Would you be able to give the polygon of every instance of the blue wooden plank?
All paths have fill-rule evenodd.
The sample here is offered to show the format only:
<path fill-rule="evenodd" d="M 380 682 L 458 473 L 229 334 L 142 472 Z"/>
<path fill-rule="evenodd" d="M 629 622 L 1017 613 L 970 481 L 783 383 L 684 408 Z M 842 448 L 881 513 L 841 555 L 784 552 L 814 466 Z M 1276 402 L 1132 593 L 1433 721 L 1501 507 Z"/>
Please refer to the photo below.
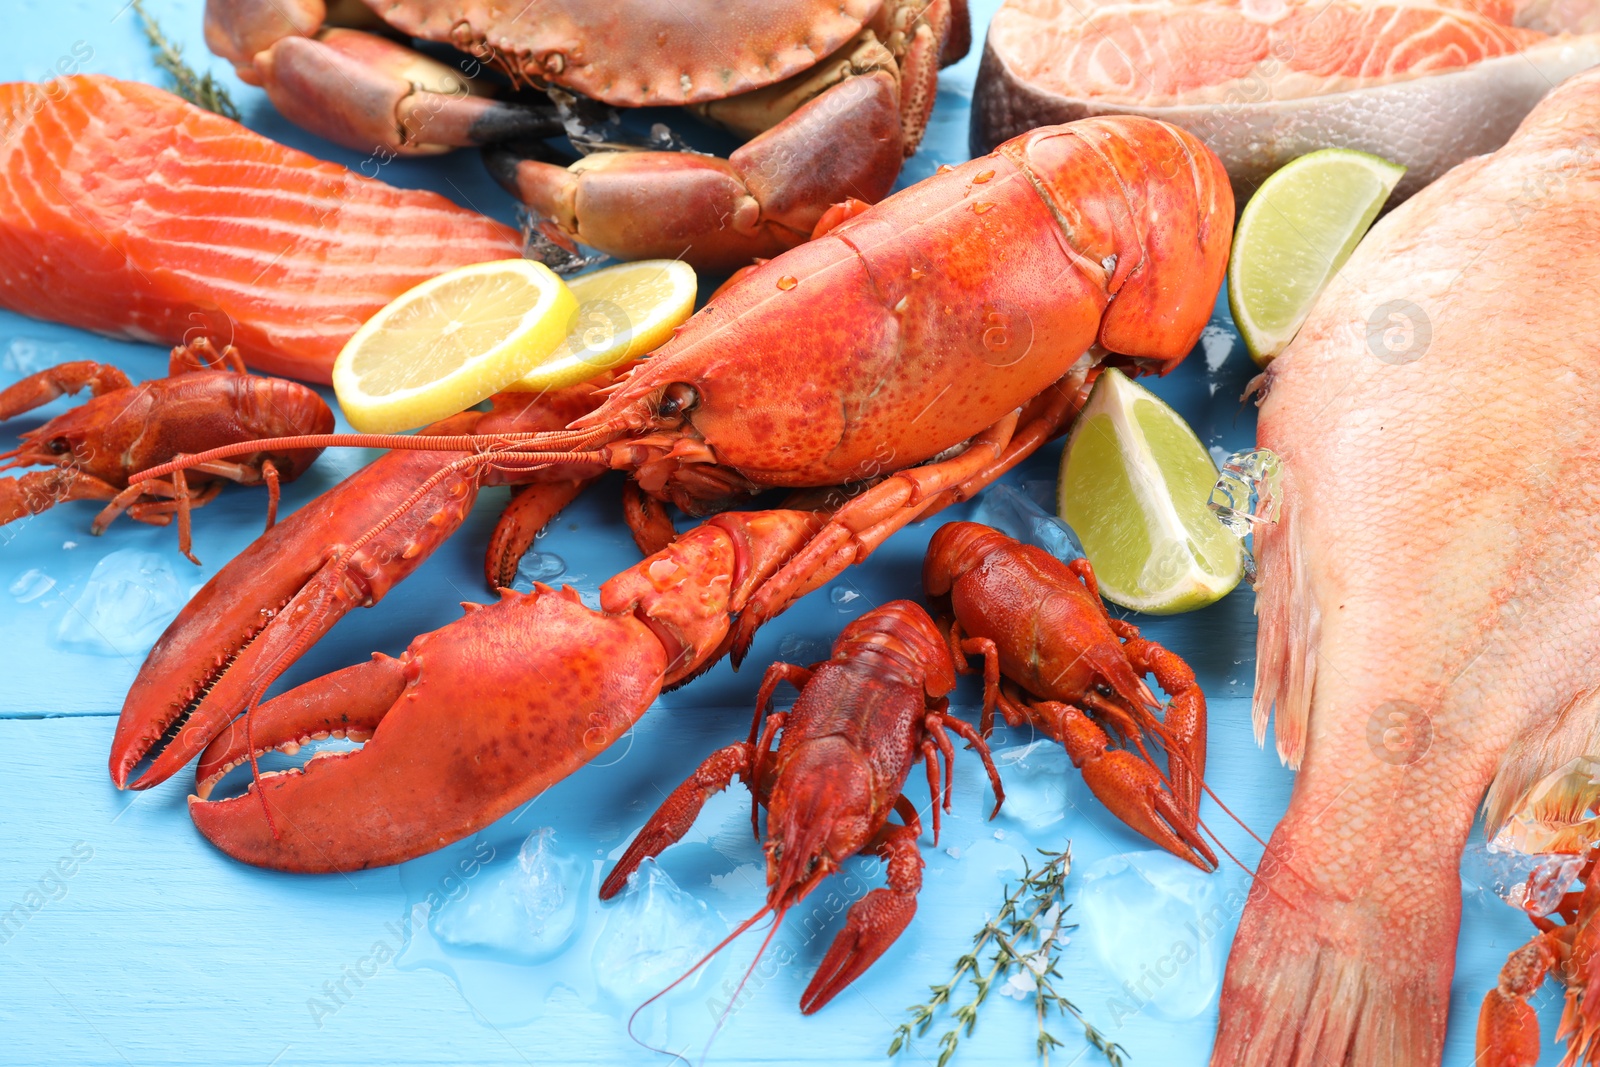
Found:
<path fill-rule="evenodd" d="M 759 673 L 726 666 L 663 700 L 628 737 L 574 777 L 466 843 L 398 868 L 340 877 L 296 878 L 242 867 L 209 848 L 186 819 L 182 779 L 143 794 L 117 793 L 106 778 L 105 757 L 120 701 L 143 653 L 137 638 L 112 635 L 97 649 L 65 642 L 60 630 L 102 559 L 131 549 L 167 562 L 179 590 L 203 580 L 257 533 L 261 495 L 236 489 L 197 515 L 198 570 L 175 556 L 172 532 L 121 523 L 99 541 L 85 535 L 93 507 L 78 504 L 2 530 L 0 704 L 0 958 L 10 995 L 0 1002 L 4 1062 L 257 1064 L 639 1062 L 646 1056 L 626 1035 L 628 1011 L 663 981 L 644 959 L 615 963 L 617 933 L 644 922 L 629 905 L 594 900 L 596 875 L 694 761 L 744 730 Z M 795 1003 L 849 899 L 882 879 L 874 868 L 846 872 L 810 912 L 793 915 L 712 1049 L 711 1061 L 877 1063 L 906 1006 L 945 975 L 1026 855 L 1074 841 L 1079 889 L 1094 866 L 1146 846 L 1091 800 L 1059 756 L 1004 738 L 1013 805 L 996 823 L 985 822 L 988 791 L 970 758 L 958 759 L 956 806 L 929 863 L 918 919 L 878 966 L 817 1018 L 800 1018 Z M 1284 809 L 1291 777 L 1250 738 L 1248 699 L 1254 667 L 1253 599 L 1242 589 L 1209 610 L 1148 623 L 1147 632 L 1189 659 L 1213 701 L 1209 777 L 1230 807 L 1263 836 Z M 1214 878 L 1222 921 L 1154 958 L 1197 957 L 1131 994 L 1095 954 L 1099 930 L 1081 929 L 1064 953 L 1062 987 L 1141 1064 L 1204 1064 L 1216 1008 L 1173 1019 L 1172 989 L 1209 980 L 1202 949 L 1225 947 L 1248 881 L 1233 868 Z M 479 554 L 505 491 L 487 492 L 462 532 L 378 609 L 349 616 L 284 680 L 287 685 L 382 650 L 397 654 L 413 635 L 455 619 L 458 599 L 484 599 Z M 14 32 L 0 39 L 0 75 L 37 78 L 87 50 L 81 69 L 157 81 L 133 16 L 118 0 L 19 0 Z M 686 842 L 663 857 L 660 868 L 706 910 L 697 923 L 724 931 L 760 904 L 759 852 L 748 834 L 746 798 L 732 790 L 712 803 Z M 871 562 L 820 592 L 760 635 L 751 662 L 818 655 L 844 623 L 876 603 L 917 593 L 921 554 L 935 523 L 901 533 Z M 1252 440 L 1255 414 L 1235 400 L 1252 371 L 1219 305 L 1217 327 L 1190 361 L 1154 387 L 1186 416 L 1207 445 L 1228 451 Z M 1469 1064 L 1477 1001 L 1527 927 L 1518 914 L 1468 889 L 1446 1063 Z M 566 561 L 565 579 L 586 592 L 637 557 L 620 525 L 615 483 L 590 491 L 538 546 Z M 143 378 L 163 372 L 163 352 L 0 314 L 0 385 L 55 358 L 104 358 Z M 539 927 L 547 934 L 571 911 L 571 937 L 551 950 L 517 927 L 517 849 L 542 827 L 552 828 L 571 898 Z M 385 181 L 431 188 L 509 220 L 510 206 L 470 155 L 386 165 Z M 930 136 L 904 180 L 963 159 L 974 57 L 944 74 Z M 672 1001 L 666 1041 L 694 1052 L 757 943 L 750 938 L 695 987 Z M 1033 1026 L 1026 1005 L 996 994 L 956 1063 L 1024 1063 L 1032 1054 Z M 253 129 L 350 166 L 361 160 L 288 126 L 261 96 L 226 76 Z M 198 0 L 150 0 L 148 5 L 193 60 L 223 70 L 203 49 Z M 285 497 L 290 510 L 365 461 L 363 453 L 331 453 Z M 1203 815 L 1247 864 L 1260 850 L 1208 800 Z M 485 915 L 507 921 L 520 962 L 465 941 L 498 931 Z M 1009 478 L 1021 487 L 1053 480 L 1058 444 Z M 932 1063 L 941 1026 L 909 1052 L 912 1063 Z M 1550 988 L 1538 1000 L 1547 1035 L 1553 1034 L 1558 1002 Z M 1069 1027 L 1057 1024 L 1067 1061 L 1082 1053 Z M 1132 953 L 1149 931 L 1130 922 L 1122 932 Z M 646 1013 L 641 1037 L 660 1023 Z"/>

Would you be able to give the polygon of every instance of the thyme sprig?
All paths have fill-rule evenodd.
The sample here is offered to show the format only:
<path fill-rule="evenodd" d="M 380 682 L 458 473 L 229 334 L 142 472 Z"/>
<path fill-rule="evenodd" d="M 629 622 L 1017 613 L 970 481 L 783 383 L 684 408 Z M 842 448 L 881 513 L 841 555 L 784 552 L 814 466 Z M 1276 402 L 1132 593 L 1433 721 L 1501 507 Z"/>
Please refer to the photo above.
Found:
<path fill-rule="evenodd" d="M 1063 925 L 1065 883 L 1071 868 L 1071 846 L 1059 853 L 1039 850 L 1046 862 L 1035 871 L 1025 860 L 1022 880 L 1005 897 L 998 913 L 974 935 L 972 949 L 958 958 L 950 980 L 930 987 L 929 1001 L 909 1008 L 911 1019 L 896 1028 L 887 1052 L 891 1058 L 907 1048 L 913 1036 L 925 1036 L 941 1008 L 948 1008 L 954 1026 L 940 1037 L 937 1067 L 947 1067 L 963 1036 L 972 1036 L 980 1008 L 997 982 L 1025 974 L 1031 983 L 1038 1031 L 1035 1048 L 1047 1067 L 1051 1050 L 1063 1044 L 1046 1027 L 1052 1013 L 1072 1017 L 1081 1026 L 1086 1042 L 1104 1055 L 1111 1067 L 1125 1067 L 1125 1051 L 1086 1019 L 1076 1005 L 1056 990 L 1055 981 L 1062 978 L 1057 965 L 1063 935 L 1076 927 Z M 974 988 L 973 998 L 955 1007 L 952 1002 L 964 980 Z M 989 947 L 995 948 L 986 969 L 980 960 Z"/>
<path fill-rule="evenodd" d="M 240 120 L 240 113 L 224 88 L 216 81 L 211 73 L 199 74 L 183 60 L 181 47 L 168 39 L 153 18 L 145 10 L 141 0 L 132 0 L 131 6 L 138 15 L 152 50 L 155 63 L 172 78 L 175 93 L 189 102 L 235 121 Z"/>

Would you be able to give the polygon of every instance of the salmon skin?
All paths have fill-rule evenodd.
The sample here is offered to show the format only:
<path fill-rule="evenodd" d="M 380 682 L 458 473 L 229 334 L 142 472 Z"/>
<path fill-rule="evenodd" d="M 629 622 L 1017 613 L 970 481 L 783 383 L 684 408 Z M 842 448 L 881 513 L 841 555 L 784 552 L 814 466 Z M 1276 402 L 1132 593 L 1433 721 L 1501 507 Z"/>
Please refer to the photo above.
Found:
<path fill-rule="evenodd" d="M 1282 520 L 1259 537 L 1259 635 L 1255 709 L 1258 738 L 1275 708 L 1278 753 L 1300 769 L 1288 809 L 1273 836 L 1232 949 L 1222 995 L 1213 1067 L 1426 1067 L 1441 1061 L 1460 916 L 1459 859 L 1487 787 L 1490 836 L 1539 779 L 1576 756 L 1600 750 L 1600 677 L 1593 663 L 1600 602 L 1593 575 L 1600 544 L 1600 266 L 1600 69 L 1575 77 L 1548 95 L 1500 152 L 1463 164 L 1380 221 L 1320 299 L 1297 339 L 1266 371 L 1258 443 L 1279 453 L 1284 469 Z"/>
<path fill-rule="evenodd" d="M 514 230 L 429 192 L 400 190 L 284 146 L 149 85 L 92 75 L 0 85 L 0 307 L 117 337 L 153 343 L 178 344 L 200 332 L 237 347 L 252 369 L 326 384 L 342 345 L 367 318 L 411 286 L 457 265 L 520 256 L 520 242 Z"/>
<path fill-rule="evenodd" d="M 1600 25 L 1578 9 L 1590 0 L 1187 0 L 1007 0 L 991 23 L 973 102 L 972 139 L 975 153 L 1033 126 L 1105 114 L 1137 114 L 1170 122 L 1198 135 L 1223 160 L 1241 202 L 1275 170 L 1299 155 L 1328 146 L 1373 152 L 1409 168 L 1395 194 L 1403 200 L 1467 158 L 1499 148 L 1543 95 L 1565 78 L 1600 62 Z"/>

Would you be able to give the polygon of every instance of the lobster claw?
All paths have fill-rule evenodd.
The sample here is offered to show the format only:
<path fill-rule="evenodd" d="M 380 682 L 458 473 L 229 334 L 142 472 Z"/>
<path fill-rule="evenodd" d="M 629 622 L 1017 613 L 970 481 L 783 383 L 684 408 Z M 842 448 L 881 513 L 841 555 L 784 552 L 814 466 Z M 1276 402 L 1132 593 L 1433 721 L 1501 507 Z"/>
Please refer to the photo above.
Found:
<path fill-rule="evenodd" d="M 222 773 L 252 756 L 245 729 L 236 728 L 216 740 L 201 759 L 202 795 L 190 799 L 190 815 L 202 834 L 225 853 L 247 863 L 301 873 L 346 871 L 403 862 L 473 833 L 562 779 L 624 733 L 656 698 L 666 664 L 664 650 L 646 626 L 631 615 L 606 615 L 583 606 L 574 590 L 537 586 L 529 595 L 506 590 L 496 604 L 470 607 L 464 618 L 414 640 L 399 660 L 384 657 L 316 679 L 264 704 L 254 714 L 255 754 L 345 730 L 372 736 L 360 750 L 319 754 L 298 770 L 262 774 L 244 795 L 216 802 L 202 799 Z M 545 679 L 534 688 L 519 683 L 525 676 Z"/>
<path fill-rule="evenodd" d="M 188 603 L 154 646 L 125 699 L 109 756 L 110 777 L 119 788 L 145 789 L 164 781 L 192 759 L 289 664 L 352 608 L 376 602 L 414 569 L 457 527 L 476 497 L 476 486 L 465 476 L 444 480 L 388 529 L 385 538 L 349 558 L 340 570 L 332 566 L 341 551 L 392 511 L 397 489 L 407 493 L 451 458 L 428 452 L 393 452 L 382 457 L 273 527 L 222 568 Z"/>
<path fill-rule="evenodd" d="M 200 761 L 190 814 L 200 832 L 230 856 L 256 865 L 303 873 L 345 871 L 403 862 L 475 832 L 580 768 L 637 722 L 663 687 L 689 678 L 720 656 L 734 615 L 748 596 L 818 526 L 817 516 L 796 510 L 719 515 L 601 586 L 602 612 L 585 607 L 573 590 L 536 585 L 530 595 L 503 589 L 498 603 L 466 606 L 466 616 L 416 639 L 399 659 L 382 657 L 315 679 L 260 706 L 210 744 Z M 271 749 L 294 750 L 309 740 L 336 735 L 367 742 L 360 750 L 315 755 L 302 769 L 262 774 L 244 795 L 214 802 L 206 799 L 226 771 Z"/>

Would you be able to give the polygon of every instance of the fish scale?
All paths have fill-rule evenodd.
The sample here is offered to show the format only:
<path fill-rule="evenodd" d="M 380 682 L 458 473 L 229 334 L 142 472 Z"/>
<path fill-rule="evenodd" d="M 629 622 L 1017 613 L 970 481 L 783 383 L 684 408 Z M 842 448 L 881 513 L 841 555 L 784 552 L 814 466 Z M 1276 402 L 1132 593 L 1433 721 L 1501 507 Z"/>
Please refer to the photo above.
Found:
<path fill-rule="evenodd" d="M 1257 732 L 1275 707 L 1279 754 L 1301 767 L 1288 812 L 1276 831 L 1230 957 L 1213 1065 L 1437 1064 L 1441 1054 L 1460 917 L 1459 858 L 1485 790 L 1496 781 L 1489 833 L 1532 782 L 1595 744 L 1600 724 L 1587 700 L 1598 679 L 1592 636 L 1600 626 L 1600 593 L 1588 576 L 1600 550 L 1600 320 L 1600 159 L 1584 148 L 1600 125 L 1600 70 L 1573 79 L 1548 96 L 1501 152 L 1463 164 L 1379 223 L 1323 295 L 1296 341 L 1268 369 L 1258 440 L 1284 460 L 1284 519 L 1260 534 Z"/>

